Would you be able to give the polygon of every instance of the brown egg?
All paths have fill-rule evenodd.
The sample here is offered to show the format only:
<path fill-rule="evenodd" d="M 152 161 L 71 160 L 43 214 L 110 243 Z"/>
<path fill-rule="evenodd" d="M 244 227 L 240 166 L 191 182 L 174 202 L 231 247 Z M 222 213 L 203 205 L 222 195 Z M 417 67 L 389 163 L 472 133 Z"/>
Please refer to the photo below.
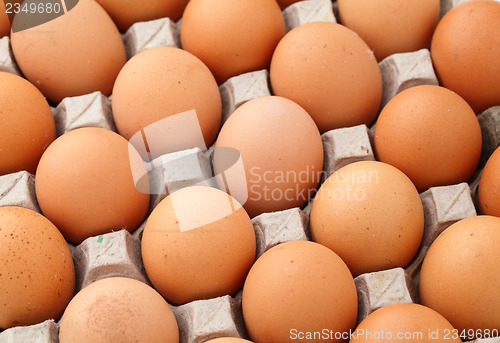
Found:
<path fill-rule="evenodd" d="M 31 210 L 18 207 L 8 207 L 0 207 L 0 283 L 0 330 L 16 326 L 33 325 L 52 318 L 58 320 L 74 294 L 75 282 L 74 266 L 70 251 L 63 237 L 54 225 L 43 216 Z"/>
<path fill-rule="evenodd" d="M 55 122 L 49 105 L 40 91 L 26 80 L 16 75 L 0 71 L 0 114 L 1 118 L 0 133 L 0 175 L 26 170 L 34 174 L 40 158 L 45 149 L 56 137 Z"/>
<path fill-rule="evenodd" d="M 478 189 L 478 198 L 479 210 L 481 214 L 485 214 L 500 217 L 500 148 L 497 148 L 488 160 L 482 173 Z"/>
<path fill-rule="evenodd" d="M 104 9 L 93 0 L 80 0 L 76 6 L 66 14 L 48 22 L 28 29 L 12 33 L 11 38 L 12 48 L 16 61 L 26 78 L 36 86 L 50 100 L 57 103 L 66 97 L 76 96 L 98 91 L 106 95 L 110 95 L 116 76 L 126 61 L 126 54 L 123 42 L 115 25 Z"/>
<path fill-rule="evenodd" d="M 383 342 L 408 343 L 414 342 L 425 343 L 445 342 L 454 343 L 461 343 L 458 332 L 454 328 L 443 316 L 431 309 L 418 304 L 406 303 L 394 304 L 378 309 L 367 317 L 361 322 L 353 333 L 350 343 L 360 343 L 364 342 L 369 343 Z"/>
<path fill-rule="evenodd" d="M 217 84 L 209 69 L 197 58 L 191 54 L 180 49 L 168 47 L 161 47 L 146 50 L 130 59 L 120 73 L 116 81 L 113 91 L 112 105 L 114 117 L 119 133 L 129 141 L 136 133 L 139 133 L 139 141 L 131 140 L 135 147 L 140 151 L 140 144 L 144 144 L 140 131 L 144 131 L 145 138 L 149 145 L 150 157 L 154 158 L 166 153 L 177 151 L 198 146 L 202 149 L 211 145 L 215 139 L 220 128 L 221 118 L 221 98 Z M 184 118 L 178 115 L 191 110 L 196 110 L 196 117 L 188 117 Z"/>
<path fill-rule="evenodd" d="M 357 315 L 357 296 L 355 284 L 347 266 L 337 255 L 327 248 L 317 243 L 306 241 L 290 241 L 271 248 L 258 259 L 250 271 L 244 285 L 242 302 L 243 314 L 246 326 L 253 342 L 298 342 L 313 341 L 306 334 L 310 332 L 320 332 L 326 335 L 317 338 L 313 342 L 346 342 L 344 338 L 336 339 L 335 334 L 346 334 L 355 327 Z"/>
<path fill-rule="evenodd" d="M 221 338 L 213 339 L 206 342 L 215 343 L 241 343 L 248 342 L 252 343 L 249 341 L 244 339 L 231 337 L 226 337 L 228 338 Z"/>
<path fill-rule="evenodd" d="M 395 0 L 364 0 L 358 1 L 338 0 L 338 10 L 341 23 L 359 34 L 370 47 L 379 61 L 390 55 L 395 53 L 410 52 L 430 47 L 431 38 L 440 16 L 440 0 L 421 0 L 417 1 Z"/>
<path fill-rule="evenodd" d="M 74 244 L 78 244 L 89 237 L 123 229 L 133 232 L 143 221 L 149 205 L 149 194 L 140 193 L 135 186 L 132 170 L 138 170 L 145 174 L 146 168 L 137 152 L 129 145 L 125 139 L 114 132 L 98 128 L 83 128 L 66 133 L 53 142 L 41 158 L 36 174 L 36 194 L 42 213 L 57 226 L 67 240 Z M 150 186 L 146 183 L 145 188 Z"/>
<path fill-rule="evenodd" d="M 301 0 L 277 0 L 278 4 L 280 5 L 281 9 L 284 9 L 292 4 L 297 2 Z"/>
<path fill-rule="evenodd" d="M 436 28 L 431 45 L 431 54 L 434 66 L 441 85 L 456 92 L 468 102 L 477 114 L 494 105 L 500 105 L 500 93 L 497 88 L 500 83 L 500 25 L 500 3 L 496 1 L 467 1 L 449 11 L 441 20 Z"/>
<path fill-rule="evenodd" d="M 4 36 L 9 36 L 11 27 L 10 23 L 9 18 L 6 12 L 5 3 L 4 1 L 0 1 L 0 39 Z"/>
<path fill-rule="evenodd" d="M 71 301 L 63 314 L 60 325 L 59 339 L 60 343 L 120 343 L 125 342 L 148 343 L 154 342 L 179 343 L 178 327 L 174 315 L 167 302 L 154 289 L 143 283 L 133 279 L 121 277 L 111 277 L 94 282 L 80 291 Z"/>
<path fill-rule="evenodd" d="M 313 240 L 328 247 L 340 256 L 355 276 L 365 273 L 406 266 L 413 258 L 419 247 L 424 229 L 424 218 L 423 207 L 417 190 L 408 177 L 396 168 L 384 163 L 372 161 L 365 161 L 350 164 L 333 173 L 323 184 L 313 201 L 310 219 L 311 235 Z"/>
<path fill-rule="evenodd" d="M 410 88 L 398 94 L 384 107 L 377 121 L 374 134 L 374 146 L 377 159 L 395 166 L 406 174 L 416 186 L 419 192 L 424 191 L 430 187 L 455 184 L 468 181 L 472 176 L 478 164 L 482 147 L 482 139 L 480 127 L 477 118 L 470 107 L 460 96 L 449 90 L 438 86 L 425 85 Z"/>
<path fill-rule="evenodd" d="M 382 81 L 380 71 L 376 60 L 372 52 L 363 40 L 355 33 L 342 25 L 324 22 L 316 22 L 299 26 L 288 33 L 279 43 L 273 56 L 270 69 L 270 80 L 275 95 L 286 97 L 301 105 L 313 118 L 322 133 L 337 128 L 372 123 L 378 113 L 382 92 Z"/>
<path fill-rule="evenodd" d="M 176 22 L 180 18 L 185 7 L 189 0 L 134 0 L 130 1 L 114 0 L 96 0 L 108 13 L 116 24 L 120 31 L 124 32 L 133 24 L 137 22 L 146 21 L 167 17 Z"/>
<path fill-rule="evenodd" d="M 247 195 L 243 205 L 251 217 L 267 212 L 278 211 L 303 206 L 314 193 L 319 182 L 323 165 L 323 148 L 321 139 L 318 129 L 306 111 L 294 102 L 281 97 L 270 96 L 254 99 L 242 105 L 231 115 L 222 128 L 216 143 L 217 148 L 228 147 L 239 151 L 245 172 L 239 179 L 233 178 L 227 180 L 234 186 L 238 193 Z M 214 167 L 216 171 L 223 169 L 219 164 L 218 155 L 219 150 L 215 151 Z M 221 189 L 225 185 L 220 177 L 217 180 Z"/>
<path fill-rule="evenodd" d="M 268 68 L 274 50 L 279 41 L 285 34 L 285 23 L 280 8 L 275 0 L 191 0 L 186 7 L 182 20 L 180 35 L 182 47 L 200 58 L 210 69 L 220 84 L 229 78 L 243 73 Z"/>
<path fill-rule="evenodd" d="M 460 333 L 464 333 L 463 341 L 472 340 L 476 337 L 484 337 L 488 330 L 494 336 L 499 336 L 500 323 L 500 274 L 500 218 L 489 216 L 479 216 L 465 219 L 453 224 L 440 235 L 431 246 L 423 262 L 420 277 L 420 295 L 421 303 L 435 310 L 445 317 Z"/>
<path fill-rule="evenodd" d="M 232 295 L 240 289 L 255 258 L 256 244 L 253 226 L 246 212 L 236 200 L 224 192 L 215 188 L 200 186 L 194 186 L 181 189 L 171 194 L 156 207 L 148 219 L 142 238 L 142 256 L 147 274 L 154 287 L 170 302 L 177 305 L 196 300 L 213 298 L 227 294 Z"/>

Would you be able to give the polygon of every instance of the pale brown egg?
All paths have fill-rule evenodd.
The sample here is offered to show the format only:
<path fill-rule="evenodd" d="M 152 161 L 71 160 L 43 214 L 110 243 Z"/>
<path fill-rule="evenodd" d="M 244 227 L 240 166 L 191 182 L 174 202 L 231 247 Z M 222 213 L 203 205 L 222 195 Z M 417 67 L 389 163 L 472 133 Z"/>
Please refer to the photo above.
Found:
<path fill-rule="evenodd" d="M 76 6 L 65 14 L 46 23 L 24 30 L 11 33 L 12 48 L 16 61 L 25 77 L 39 89 L 47 98 L 56 103 L 60 102 L 65 97 L 76 96 L 98 91 L 106 95 L 110 95 L 116 77 L 126 61 L 126 54 L 124 45 L 117 28 L 105 10 L 93 0 L 80 0 Z M 13 25 L 17 22 L 15 18 Z"/>
<path fill-rule="evenodd" d="M 60 325 L 59 343 L 120 343 L 124 342 L 147 343 L 157 342 L 174 343 L 179 343 L 179 331 L 174 315 L 167 302 L 151 287 L 137 280 L 121 277 L 112 277 L 97 281 L 84 288 L 71 300 L 62 317 Z"/>
<path fill-rule="evenodd" d="M 215 188 L 203 186 L 192 186 L 176 191 L 163 200 L 153 211 L 147 221 L 142 238 L 142 255 L 146 272 L 155 289 L 170 302 L 177 305 L 196 300 L 213 298 L 229 294 L 233 295 L 240 289 L 255 258 L 256 246 L 255 233 L 249 216 L 236 200 L 224 192 Z"/>
<path fill-rule="evenodd" d="M 34 174 L 40 158 L 47 147 L 56 137 L 55 122 L 49 105 L 39 90 L 26 80 L 16 75 L 4 72 L 0 72 L 0 170 L 0 175 L 17 172 L 23 170 Z"/>
<path fill-rule="evenodd" d="M 232 337 L 223 337 L 225 338 L 221 338 L 213 339 L 206 342 L 215 343 L 245 343 L 245 342 L 249 343 L 250 341 L 244 339 Z"/>
<path fill-rule="evenodd" d="M 289 6 L 293 4 L 294 3 L 301 1 L 302 0 L 277 0 L 278 4 L 280 5 L 281 9 L 284 9 Z"/>
<path fill-rule="evenodd" d="M 67 133 L 55 140 L 42 156 L 36 174 L 36 194 L 42 213 L 57 226 L 67 240 L 77 245 L 89 237 L 123 229 L 133 232 L 144 220 L 149 204 L 149 194 L 139 193 L 134 180 L 133 170 L 146 174 L 146 168 L 136 150 L 122 137 L 114 132 L 99 128 L 81 128 Z M 149 184 L 146 178 L 142 189 L 149 189 Z"/>
<path fill-rule="evenodd" d="M 402 303 L 386 306 L 381 308 L 372 313 L 361 322 L 353 333 L 350 343 L 373 343 L 382 342 L 409 343 L 415 342 L 424 343 L 446 342 L 453 343 L 460 343 L 462 342 L 457 331 L 445 318 L 435 311 L 422 305 L 410 303 Z"/>
<path fill-rule="evenodd" d="M 478 205 L 480 213 L 493 216 L 500 217 L 500 147 L 495 150 L 488 160 L 481 175 L 477 196 L 478 196 Z"/>
<path fill-rule="evenodd" d="M 220 84 L 229 78 L 243 73 L 268 68 L 274 50 L 279 41 L 285 34 L 285 23 L 280 8 L 275 0 L 191 0 L 186 7 L 182 19 L 180 36 L 183 49 L 192 53 L 202 60 L 210 69 Z"/>
<path fill-rule="evenodd" d="M 183 11 L 189 0 L 130 0 L 126 1 L 118 0 L 96 0 L 108 13 L 116 24 L 120 31 L 124 32 L 133 24 L 137 22 L 147 21 L 167 17 L 176 22 L 181 16 Z"/>
<path fill-rule="evenodd" d="M 305 110 L 292 101 L 281 97 L 269 96 L 254 99 L 242 105 L 231 115 L 222 128 L 216 143 L 214 166 L 216 173 L 223 170 L 224 161 L 218 161 L 218 149 L 225 147 L 236 149 L 240 154 L 244 169 L 244 175 L 236 175 L 240 178 L 228 176 L 227 180 L 234 188 L 232 192 L 246 195 L 241 202 L 251 217 L 267 212 L 278 211 L 305 205 L 315 192 L 320 179 L 323 165 L 323 148 L 320 134 L 314 122 Z M 221 189 L 225 186 L 223 178 L 218 177 L 217 181 Z"/>
<path fill-rule="evenodd" d="M 49 319 L 59 319 L 67 305 L 73 296 L 75 287 L 75 277 L 73 261 L 69 248 L 60 232 L 50 221 L 35 211 L 18 207 L 0 207 L 0 330 L 15 326 L 34 325 Z"/>
<path fill-rule="evenodd" d="M 151 159 L 167 153 L 192 148 L 197 146 L 203 149 L 211 145 L 219 132 L 221 120 L 221 98 L 217 84 L 209 69 L 197 57 L 181 49 L 169 47 L 160 47 L 143 51 L 128 61 L 118 76 L 113 91 L 112 104 L 114 120 L 120 134 L 129 140 L 137 133 L 140 139 L 130 141 L 141 153 L 144 159 L 148 158 L 140 148 L 146 140 Z M 195 111 L 195 116 L 191 117 L 180 115 L 191 110 Z"/>
<path fill-rule="evenodd" d="M 342 25 L 324 22 L 316 22 L 299 26 L 288 33 L 279 43 L 272 58 L 270 69 L 270 79 L 274 94 L 293 100 L 305 109 L 312 117 L 322 133 L 333 129 L 361 124 L 370 124 L 374 121 L 379 109 L 382 93 L 382 82 L 380 70 L 373 53 L 365 42 L 354 32 Z"/>
<path fill-rule="evenodd" d="M 7 36 L 10 34 L 11 25 L 10 24 L 9 18 L 6 12 L 5 3 L 4 1 L 0 1 L 0 38 Z"/>
<path fill-rule="evenodd" d="M 338 0 L 338 10 L 341 23 L 359 34 L 370 47 L 379 61 L 392 54 L 415 51 L 426 48 L 430 48 L 431 38 L 440 16 L 440 0 L 421 0 L 417 1 L 397 0 Z"/>
<path fill-rule="evenodd" d="M 364 161 L 350 164 L 333 173 L 323 184 L 313 201 L 310 219 L 311 235 L 313 240 L 328 247 L 340 256 L 355 276 L 365 273 L 406 266 L 413 258 L 419 247 L 423 233 L 424 225 L 423 207 L 417 190 L 408 177 L 396 168 L 384 163 L 373 161 Z"/>
<path fill-rule="evenodd" d="M 492 106 L 500 105 L 500 92 L 498 88 L 500 81 L 500 27 L 500 1 L 468 1 L 451 9 L 440 21 L 432 38 L 431 53 L 433 64 L 441 85 L 456 92 L 466 100 L 477 114 Z"/>
<path fill-rule="evenodd" d="M 322 332 L 326 329 L 326 336 L 315 337 L 314 342 L 346 342 L 345 337 L 334 337 L 335 333 L 348 334 L 355 326 L 357 315 L 357 296 L 356 289 L 352 276 L 344 262 L 337 255 L 327 248 L 317 243 L 306 241 L 290 241 L 276 246 L 264 253 L 255 263 L 249 273 L 244 285 L 242 303 L 244 320 L 252 341 L 257 343 L 274 342 L 304 342 L 313 340 L 305 336 L 307 332 Z"/>
<path fill-rule="evenodd" d="M 488 333 L 498 337 L 500 328 L 500 278 L 500 218 L 491 216 L 477 216 L 462 220 L 450 226 L 434 241 L 426 255 L 422 265 L 419 288 L 421 303 L 435 310 L 445 317 L 460 333 L 464 333 L 463 341 L 469 341 L 479 337 L 484 337 Z"/>
<path fill-rule="evenodd" d="M 473 111 L 463 98 L 444 87 L 425 85 L 410 88 L 398 94 L 385 106 L 380 114 L 375 127 L 374 136 L 374 146 L 377 159 L 390 164 L 401 170 L 413 181 L 419 192 L 424 191 L 430 187 L 450 185 L 468 181 L 472 176 L 478 165 L 482 147 L 482 137 L 479 123 Z"/>

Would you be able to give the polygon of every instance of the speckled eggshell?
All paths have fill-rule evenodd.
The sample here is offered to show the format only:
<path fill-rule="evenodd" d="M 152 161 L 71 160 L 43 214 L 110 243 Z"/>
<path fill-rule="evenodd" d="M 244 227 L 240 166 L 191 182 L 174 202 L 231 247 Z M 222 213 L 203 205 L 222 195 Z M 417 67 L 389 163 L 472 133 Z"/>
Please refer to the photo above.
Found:
<path fill-rule="evenodd" d="M 450 185 L 468 181 L 472 176 L 478 165 L 482 147 L 482 135 L 478 120 L 470 106 L 457 94 L 445 88 L 437 86 L 425 85 L 410 88 L 396 95 L 382 110 L 376 124 L 374 134 L 374 146 L 377 159 L 392 165 L 404 172 L 412 181 L 420 192 L 424 191 L 430 187 Z"/>
<path fill-rule="evenodd" d="M 361 322 L 356 329 L 350 342 L 351 343 L 395 342 L 396 343 L 433 343 L 438 342 L 461 343 L 458 332 L 455 329 L 443 316 L 431 309 L 418 304 L 406 303 L 394 304 L 379 309 L 372 313 Z"/>
<path fill-rule="evenodd" d="M 242 303 L 244 320 L 252 341 L 257 343 L 270 342 L 287 342 L 306 341 L 305 339 L 299 340 L 299 333 L 327 330 L 328 332 L 347 333 L 355 327 L 357 313 L 357 294 L 353 279 L 346 265 L 337 255 L 327 248 L 317 243 L 306 241 L 290 241 L 276 246 L 264 253 L 255 263 L 249 273 L 244 285 Z M 348 340 L 322 337 L 313 342 L 344 342 Z"/>
<path fill-rule="evenodd" d="M 94 282 L 79 292 L 71 301 L 63 314 L 60 325 L 59 343 L 113 343 L 124 342 L 147 343 L 179 343 L 179 331 L 174 315 L 167 302 L 153 288 L 137 280 L 121 277 L 111 277 Z"/>
<path fill-rule="evenodd" d="M 429 48 L 432 36 L 440 16 L 440 0 L 421 0 L 417 1 L 395 0 L 338 0 L 338 10 L 341 23 L 359 34 L 363 39 L 373 50 L 375 55 L 379 61 L 392 54 L 416 51 L 420 49 Z"/>
<path fill-rule="evenodd" d="M 116 77 L 126 61 L 126 54 L 124 44 L 114 23 L 104 9 L 93 0 L 80 0 L 77 5 L 66 14 L 41 25 L 11 34 L 12 49 L 17 63 L 25 77 L 37 87 L 47 98 L 56 103 L 60 102 L 65 97 L 76 96 L 99 91 L 105 95 L 110 95 Z"/>
<path fill-rule="evenodd" d="M 273 96 L 267 96 L 254 99 L 242 105 L 228 119 L 221 130 L 216 143 L 216 148 L 226 147 L 237 150 L 241 157 L 245 172 L 240 179 L 227 177 L 233 192 L 245 193 L 249 195 L 243 205 L 251 217 L 267 212 L 278 211 L 305 205 L 310 197 L 314 194 L 320 179 L 323 165 L 323 148 L 320 134 L 314 122 L 305 110 L 295 103 L 285 98 Z M 215 149 L 214 169 L 219 172 L 223 169 L 219 164 L 218 153 Z M 222 177 L 218 177 L 217 181 L 222 190 L 224 185 Z"/>
<path fill-rule="evenodd" d="M 420 277 L 420 284 L 419 288 L 421 303 L 435 310 L 445 317 L 461 333 L 464 329 L 467 336 L 464 341 L 474 340 L 476 336 L 483 335 L 488 330 L 500 329 L 500 285 L 500 222 L 500 218 L 489 216 L 477 216 L 461 220 L 447 228 L 432 244 L 423 262 Z"/>
<path fill-rule="evenodd" d="M 493 216 L 500 217 L 500 148 L 497 148 L 488 160 L 482 173 L 478 189 L 478 206 L 480 213 Z"/>
<path fill-rule="evenodd" d="M 280 8 L 275 0 L 190 0 L 183 15 L 180 34 L 182 47 L 200 58 L 211 70 L 220 84 L 229 78 L 243 73 L 268 68 L 274 50 L 279 41 L 285 34 L 285 23 Z"/>
<path fill-rule="evenodd" d="M 141 193 L 136 187 L 132 170 L 141 175 L 146 175 L 146 168 L 136 150 L 121 136 L 111 131 L 98 128 L 81 128 L 69 132 L 56 139 L 45 152 L 40 161 L 36 174 L 36 194 L 42 213 L 57 226 L 67 240 L 74 244 L 79 244 L 88 237 L 125 229 L 132 233 L 144 220 L 149 206 L 149 194 Z M 140 189 L 150 189 L 147 177 Z"/>
<path fill-rule="evenodd" d="M 15 326 L 32 325 L 37 324 L 49 319 L 59 319 L 67 305 L 73 296 L 75 287 L 75 277 L 73 261 L 70 251 L 62 235 L 50 221 L 35 211 L 18 207 L 0 207 L 0 329 L 5 329 Z"/>
<path fill-rule="evenodd" d="M 374 161 L 365 161 L 349 164 L 332 174 L 321 187 L 313 202 L 310 219 L 311 235 L 313 240 L 328 247 L 340 256 L 348 266 L 354 276 L 399 267 L 404 267 L 412 260 L 420 245 L 424 227 L 424 218 L 423 207 L 418 193 L 414 185 L 406 175 L 397 169 L 387 164 Z"/>
<path fill-rule="evenodd" d="M 290 31 L 279 43 L 272 58 L 270 69 L 270 79 L 274 94 L 293 100 L 305 109 L 312 117 L 322 133 L 333 129 L 361 124 L 371 124 L 378 113 L 382 94 L 382 83 L 381 74 L 375 57 L 366 43 L 353 31 L 339 24 L 323 22 L 315 22 L 302 25 Z"/>
<path fill-rule="evenodd" d="M 477 114 L 492 106 L 500 105 L 500 92 L 498 86 L 500 82 L 500 27 L 500 1 L 468 1 L 451 9 L 441 20 L 436 28 L 431 45 L 431 54 L 434 66 L 441 85 L 456 92 L 468 102 Z"/>
<path fill-rule="evenodd" d="M 109 14 L 116 24 L 120 31 L 124 32 L 133 24 L 137 22 L 147 21 L 167 17 L 176 22 L 180 18 L 185 7 L 189 0 L 134 0 L 130 1 L 114 0 L 96 0 Z"/>
<path fill-rule="evenodd" d="M 255 233 L 249 216 L 236 200 L 224 192 L 215 188 L 203 186 L 192 186 L 173 192 L 158 205 L 147 220 L 142 239 L 142 255 L 146 272 L 155 289 L 170 302 L 177 305 L 196 300 L 208 299 L 226 295 L 234 295 L 241 287 L 249 270 L 255 259 L 256 245 Z"/>
<path fill-rule="evenodd" d="M 0 71 L 0 175 L 17 172 L 23 170 L 34 174 L 40 158 L 45 150 L 56 137 L 55 121 L 49 105 L 39 90 L 26 80 L 16 75 Z"/>

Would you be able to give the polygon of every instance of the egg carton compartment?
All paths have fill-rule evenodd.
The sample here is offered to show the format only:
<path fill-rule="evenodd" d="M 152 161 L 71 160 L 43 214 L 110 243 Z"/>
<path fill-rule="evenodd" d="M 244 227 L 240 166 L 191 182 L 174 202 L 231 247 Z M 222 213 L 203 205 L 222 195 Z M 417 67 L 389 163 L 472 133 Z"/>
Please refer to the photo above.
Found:
<path fill-rule="evenodd" d="M 17 206 L 22 207 L 41 213 L 41 210 L 36 199 L 35 188 L 35 176 L 26 171 L 19 172 L 0 176 L 0 206 Z"/>
<path fill-rule="evenodd" d="M 0 38 L 0 71 L 7 72 L 17 75 L 21 75 L 19 69 L 14 59 L 10 44 L 10 39 L 9 35 L 4 37 Z"/>
<path fill-rule="evenodd" d="M 14 327 L 6 330 L 0 333 L 0 343 L 16 343 L 25 342 L 48 343 L 54 343 L 59 342 L 59 325 L 53 320 L 47 320 L 43 322 L 35 325 L 27 326 Z"/>
<path fill-rule="evenodd" d="M 306 23 L 320 21 L 336 23 L 337 21 L 334 13 L 333 2 L 329 0 L 304 0 L 292 4 L 286 8 L 283 12 L 285 18 L 286 30 L 289 31 L 296 27 Z"/>
<path fill-rule="evenodd" d="M 476 215 L 474 198 L 481 169 L 490 155 L 500 144 L 500 105 L 489 109 L 478 116 L 483 134 L 483 153 L 475 182 L 432 188 L 420 194 L 424 210 L 425 226 L 421 246 L 412 263 L 405 268 L 398 268 L 372 273 L 363 274 L 355 278 L 358 295 L 358 322 L 380 307 L 395 303 L 418 302 L 418 279 L 421 263 L 430 245 L 441 232 L 459 220 Z M 114 276 L 126 276 L 149 284 L 141 259 L 140 242 L 145 223 L 131 235 L 125 230 L 89 238 L 79 245 L 71 248 L 77 275 L 77 290 L 99 279 Z M 242 317 L 240 292 L 236 295 L 196 301 L 180 306 L 171 306 L 179 326 L 180 342 L 203 342 L 216 337 L 248 337 Z M 185 187 L 209 181 L 213 176 L 208 153 L 196 148 L 160 156 L 148 164 L 152 186 L 157 190 L 151 197 L 149 213 L 171 192 Z M 422 84 L 438 84 L 427 49 L 414 52 L 391 55 L 379 63 L 383 78 L 383 104 L 406 88 Z M 97 92 L 79 97 L 65 98 L 53 111 L 59 135 L 80 127 L 99 127 L 115 131 L 109 98 Z M 326 177 L 344 166 L 358 161 L 375 160 L 369 129 L 364 125 L 328 131 L 322 135 L 325 156 L 324 170 Z M 257 239 L 257 257 L 275 245 L 292 240 L 309 240 L 308 224 L 311 205 L 303 209 L 295 208 L 279 212 L 265 213 L 252 219 Z M 180 46 L 177 24 L 166 18 L 134 24 L 123 37 L 130 57 L 145 49 L 157 46 Z M 233 77 L 220 86 L 223 105 L 223 120 L 246 101 L 271 94 L 268 71 L 262 70 Z M 32 209 L 40 213 L 34 190 L 34 175 L 25 172 L 0 176 L 0 206 L 14 205 Z M 328 0 L 304 0 L 289 6 L 284 12 L 288 29 L 308 22 L 320 20 L 336 22 L 332 2 Z M 0 332 L 0 342 L 58 342 L 58 323 L 50 320 L 40 324 L 24 327 L 16 327 Z M 9 37 L 0 38 L 0 70 L 20 74 L 10 51 Z M 465 0 L 441 0 L 443 12 Z M 478 343 L 499 343 L 500 338 L 474 340 Z"/>
<path fill-rule="evenodd" d="M 134 56 L 140 52 L 149 48 L 166 46 L 173 47 L 180 47 L 179 27 L 180 26 L 169 18 L 163 18 L 145 22 L 139 22 L 132 25 L 122 37 L 124 41 L 128 59 Z"/>
<path fill-rule="evenodd" d="M 73 97 L 68 97 L 64 99 L 58 104 L 56 108 L 52 108 L 53 113 L 56 125 L 56 134 L 59 136 L 72 130 L 85 127 L 98 127 L 116 132 L 116 126 L 115 126 L 111 109 L 111 100 L 98 91 L 93 93 L 81 96 Z"/>
<path fill-rule="evenodd" d="M 241 307 L 241 291 L 233 297 L 228 295 L 212 299 L 195 301 L 179 306 L 171 306 L 179 326 L 180 339 L 179 343 L 201 343 L 211 339 L 222 337 L 241 337 L 248 338 L 248 334 L 245 327 Z"/>

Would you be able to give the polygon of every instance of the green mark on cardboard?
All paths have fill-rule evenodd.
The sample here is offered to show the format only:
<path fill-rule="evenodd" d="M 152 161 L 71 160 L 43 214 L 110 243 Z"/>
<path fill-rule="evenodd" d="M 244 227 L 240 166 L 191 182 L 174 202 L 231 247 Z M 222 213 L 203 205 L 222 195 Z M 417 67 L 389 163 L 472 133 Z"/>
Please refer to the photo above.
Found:
<path fill-rule="evenodd" d="M 100 243 L 102 243 L 103 239 L 103 235 L 99 235 L 98 238 L 97 242 Z"/>

